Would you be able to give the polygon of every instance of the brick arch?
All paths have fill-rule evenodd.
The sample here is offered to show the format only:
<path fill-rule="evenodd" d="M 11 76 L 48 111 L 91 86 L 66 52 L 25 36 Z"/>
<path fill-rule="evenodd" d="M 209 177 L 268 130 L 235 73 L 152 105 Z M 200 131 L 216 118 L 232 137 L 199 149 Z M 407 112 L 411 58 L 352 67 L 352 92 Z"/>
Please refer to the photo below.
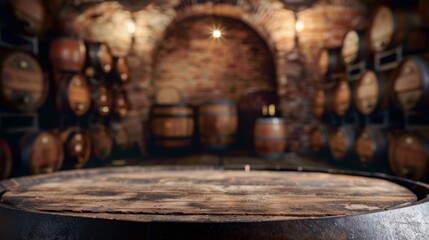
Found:
<path fill-rule="evenodd" d="M 277 87 L 276 77 L 275 60 L 272 50 L 258 32 L 242 21 L 234 18 L 217 15 L 198 14 L 176 19 L 166 30 L 165 38 L 159 42 L 158 47 L 154 52 L 152 70 L 153 75 L 151 83 L 152 88 L 173 86 L 187 93 L 185 98 L 187 102 L 198 104 L 198 98 L 205 99 L 216 95 L 209 86 L 219 84 L 220 89 L 217 97 L 224 97 L 236 101 L 244 94 L 249 94 L 255 91 L 274 91 Z M 221 22 L 227 27 L 224 39 L 218 40 L 210 39 L 209 31 L 205 32 L 211 24 Z M 176 74 L 176 64 L 184 64 L 181 68 L 183 72 Z M 201 96 L 193 100 L 189 95 Z M 194 85 L 203 85 L 206 87 L 199 87 Z M 186 90 L 182 85 L 188 86 Z M 228 35 L 228 31 L 234 32 Z"/>

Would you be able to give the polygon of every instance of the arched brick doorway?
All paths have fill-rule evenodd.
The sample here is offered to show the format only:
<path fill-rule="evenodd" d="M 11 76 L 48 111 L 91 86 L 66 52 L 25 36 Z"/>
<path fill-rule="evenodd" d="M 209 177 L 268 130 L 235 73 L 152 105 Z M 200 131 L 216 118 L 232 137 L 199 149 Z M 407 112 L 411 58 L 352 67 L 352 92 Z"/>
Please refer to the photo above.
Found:
<path fill-rule="evenodd" d="M 197 106 L 205 101 L 230 99 L 238 103 L 239 117 L 239 134 L 238 139 L 249 149 L 252 143 L 253 124 L 263 105 L 269 103 L 277 102 L 276 84 L 277 86 L 274 58 L 270 49 L 266 42 L 257 32 L 244 22 L 232 18 L 221 16 L 193 16 L 173 23 L 168 27 L 164 38 L 160 43 L 155 54 L 153 77 L 152 85 L 155 93 L 160 89 L 167 88 L 174 88 L 178 90 L 184 101 Z M 222 37 L 218 39 L 211 38 L 211 32 L 216 27 L 222 29 Z"/>

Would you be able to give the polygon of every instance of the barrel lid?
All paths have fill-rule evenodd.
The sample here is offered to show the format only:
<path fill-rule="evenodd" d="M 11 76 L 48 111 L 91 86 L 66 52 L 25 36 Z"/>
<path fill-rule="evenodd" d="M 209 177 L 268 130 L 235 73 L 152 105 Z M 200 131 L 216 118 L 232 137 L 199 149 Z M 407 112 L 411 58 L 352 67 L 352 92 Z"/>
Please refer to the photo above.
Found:
<path fill-rule="evenodd" d="M 367 128 L 364 128 L 359 134 L 356 139 L 355 144 L 355 149 L 358 156 L 361 164 L 362 166 L 366 166 L 370 165 L 372 158 L 373 160 L 375 149 L 375 144 L 374 140 L 369 133 Z"/>
<path fill-rule="evenodd" d="M 379 95 L 380 89 L 378 77 L 375 72 L 371 70 L 368 70 L 363 73 L 361 77 L 358 81 L 355 88 L 355 101 L 356 107 L 360 113 L 365 114 L 363 115 L 368 115 L 374 112 L 377 107 L 379 103 Z"/>
<path fill-rule="evenodd" d="M 422 136 L 422 135 L 410 132 L 406 132 L 399 136 L 394 145 L 393 153 L 391 158 L 389 158 L 390 166 L 392 170 L 395 175 L 409 178 L 417 180 L 421 180 L 424 179 L 427 173 L 429 160 L 429 146 L 427 138 Z"/>
<path fill-rule="evenodd" d="M 358 32 L 354 30 L 350 30 L 345 36 L 343 41 L 343 45 L 341 51 L 342 61 L 347 65 L 349 65 L 353 63 L 357 60 L 360 44 L 360 38 Z"/>
<path fill-rule="evenodd" d="M 398 68 L 398 73 L 394 81 L 394 92 L 396 97 L 396 101 L 400 108 L 406 111 L 410 111 L 417 108 L 423 96 L 423 76 L 419 66 L 415 58 L 407 58 Z"/>
<path fill-rule="evenodd" d="M 318 64 L 319 75 L 323 75 L 327 74 L 328 70 L 329 62 L 329 54 L 327 49 L 323 49 L 320 54 Z"/>
<path fill-rule="evenodd" d="M 83 75 L 79 74 L 73 74 L 70 78 L 67 88 L 67 94 L 69 107 L 77 116 L 81 116 L 88 112 L 91 104 L 91 93 L 89 84 L 87 80 Z"/>
<path fill-rule="evenodd" d="M 22 111 L 33 111 L 40 107 L 45 100 L 48 90 L 48 85 L 43 73 L 42 69 L 37 59 L 30 53 L 19 50 L 14 50 L 9 52 L 2 52 L 4 59 L 0 72 L 1 76 L 0 89 L 1 93 L 7 102 L 9 108 L 13 108 Z"/>
<path fill-rule="evenodd" d="M 267 117 L 265 118 L 259 118 L 255 121 L 258 123 L 269 123 L 278 124 L 282 124 L 286 121 L 285 120 L 284 118 L 274 117 Z"/>
<path fill-rule="evenodd" d="M 345 80 L 340 80 L 337 84 L 334 91 L 334 97 L 333 101 L 334 103 L 334 107 L 333 105 L 336 114 L 341 117 L 345 115 L 349 109 L 351 105 L 352 95 L 349 83 Z"/>
<path fill-rule="evenodd" d="M 395 30 L 395 20 L 393 11 L 387 6 L 379 6 L 374 13 L 371 21 L 368 34 L 369 40 L 369 45 L 370 49 L 374 52 L 380 52 L 384 51 L 388 47 L 392 40 Z"/>

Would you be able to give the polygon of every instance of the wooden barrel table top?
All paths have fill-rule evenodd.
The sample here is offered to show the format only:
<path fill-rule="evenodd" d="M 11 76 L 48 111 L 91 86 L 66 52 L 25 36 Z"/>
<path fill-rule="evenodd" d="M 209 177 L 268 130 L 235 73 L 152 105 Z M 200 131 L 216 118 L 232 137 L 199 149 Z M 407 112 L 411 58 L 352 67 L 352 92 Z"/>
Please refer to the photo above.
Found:
<path fill-rule="evenodd" d="M 361 217 L 369 213 L 392 213 L 425 201 L 406 187 L 385 179 L 351 175 L 313 172 L 250 170 L 229 170 L 211 167 L 181 167 L 129 167 L 68 171 L 49 175 L 12 179 L 1 182 L 0 189 L 3 193 L 1 197 L 0 212 L 1 216 L 9 217 L 6 210 L 25 211 L 31 214 L 45 214 L 49 216 L 62 217 L 66 221 L 72 219 L 108 220 L 108 223 L 125 221 L 141 224 L 155 223 L 186 224 L 222 224 L 232 223 L 237 224 L 264 223 L 293 223 L 298 220 L 330 220 L 352 216 Z M 56 231 L 55 222 L 50 222 L 49 229 Z M 211 239 L 216 235 L 216 230 L 212 229 Z M 267 236 L 276 236 L 270 231 L 266 231 Z M 85 227 L 80 226 L 81 231 L 85 231 Z M 232 230 L 226 228 L 224 234 Z M 49 224 L 45 220 L 40 224 Z M 420 188 L 428 186 L 420 184 Z M 169 229 L 174 232 L 175 227 Z"/>

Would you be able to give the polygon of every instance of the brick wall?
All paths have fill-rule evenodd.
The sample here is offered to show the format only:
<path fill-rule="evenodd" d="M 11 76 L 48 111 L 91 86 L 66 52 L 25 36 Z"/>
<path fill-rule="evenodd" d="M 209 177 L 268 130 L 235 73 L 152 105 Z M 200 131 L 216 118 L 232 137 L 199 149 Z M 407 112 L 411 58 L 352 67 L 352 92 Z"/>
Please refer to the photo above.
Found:
<path fill-rule="evenodd" d="M 157 51 L 155 61 L 153 83 L 155 90 L 169 87 L 173 87 L 180 91 L 186 103 L 198 104 L 207 100 L 220 99 L 230 99 L 236 101 L 243 95 L 262 90 L 275 90 L 275 74 L 273 58 L 268 47 L 262 38 L 252 29 L 243 23 L 233 19 L 221 17 L 194 17 L 174 24 L 170 26 L 165 37 Z M 218 39 L 211 38 L 211 32 L 215 25 L 222 29 L 222 37 Z"/>
<path fill-rule="evenodd" d="M 70 34 L 75 34 L 85 39 L 107 41 L 117 55 L 127 55 L 132 64 L 132 80 L 128 87 L 136 114 L 144 123 L 147 119 L 147 114 L 158 85 L 176 84 L 170 79 L 177 78 L 183 79 L 186 85 L 180 85 L 188 100 L 197 102 L 206 96 L 198 96 L 198 92 L 218 92 L 234 98 L 241 94 L 240 89 L 245 89 L 249 80 L 255 89 L 268 88 L 275 85 L 287 125 L 291 151 L 299 150 L 308 147 L 308 130 L 317 122 L 313 116 L 311 96 L 320 77 L 315 74 L 314 65 L 321 48 L 340 46 L 343 37 L 348 30 L 360 27 L 364 23 L 365 10 L 359 2 L 354 0 L 320 0 L 314 7 L 298 13 L 298 20 L 304 24 L 304 28 L 299 34 L 299 45 L 295 46 L 294 41 L 295 20 L 293 12 L 284 9 L 280 0 L 247 0 L 233 1 L 229 4 L 215 4 L 211 2 L 196 4 L 186 0 L 184 5 L 178 0 L 155 1 L 140 11 L 130 13 L 125 11 L 118 2 L 108 2 L 87 7 L 75 20 Z M 205 16 L 214 16 L 232 18 L 242 23 L 237 23 L 231 20 L 231 24 L 237 27 L 236 32 L 251 33 L 244 25 L 253 29 L 265 42 L 273 59 L 276 85 L 269 82 L 271 78 L 264 77 L 261 71 L 270 72 L 265 66 L 259 71 L 241 71 L 240 77 L 236 77 L 240 70 L 247 69 L 244 64 L 232 66 L 228 72 L 221 74 L 220 69 L 227 70 L 226 57 L 213 59 L 208 57 L 207 42 L 198 40 L 198 33 L 188 31 L 187 36 L 193 39 L 193 43 L 184 44 L 183 48 L 174 45 L 174 39 L 179 39 L 179 34 L 174 35 L 174 26 L 180 23 L 188 29 L 194 28 L 198 29 L 203 28 Z M 200 61 L 187 66 L 184 61 L 173 61 L 186 49 L 198 56 L 193 59 L 202 59 L 207 58 L 204 71 L 195 70 Z M 226 47 L 214 46 L 215 50 L 229 56 L 244 51 L 245 46 L 251 46 L 246 43 L 244 47 L 225 52 Z M 133 43 L 130 34 L 126 32 L 127 23 L 133 19 L 137 25 Z M 300 49 L 301 57 L 297 60 L 287 56 L 296 47 Z M 230 45 L 236 45 L 245 38 L 235 33 Z M 228 79 L 234 79 L 234 84 L 223 85 L 222 78 L 229 74 Z M 188 70 L 174 72 L 174 66 Z M 247 55 L 240 62 L 249 64 Z M 262 52 L 258 52 L 258 62 L 263 58 Z M 195 18 L 201 21 L 193 23 L 188 18 Z M 192 58 L 185 59 L 189 63 L 193 62 Z M 213 81 L 204 81 L 204 79 L 216 79 Z M 254 79 L 259 74 L 262 78 Z M 172 52 L 166 53 L 170 47 Z M 185 38 L 184 32 L 180 37 Z"/>

